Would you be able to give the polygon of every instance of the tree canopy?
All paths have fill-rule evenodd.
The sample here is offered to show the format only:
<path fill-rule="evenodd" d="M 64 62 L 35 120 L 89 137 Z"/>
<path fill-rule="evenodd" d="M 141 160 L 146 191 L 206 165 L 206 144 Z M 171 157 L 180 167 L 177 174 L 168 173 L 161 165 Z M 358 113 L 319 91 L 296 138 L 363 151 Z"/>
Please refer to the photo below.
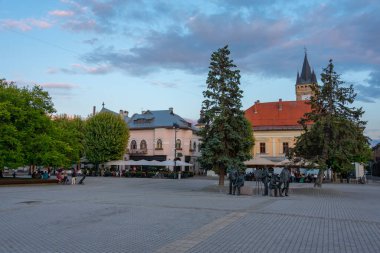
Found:
<path fill-rule="evenodd" d="M 332 60 L 330 60 L 328 66 L 324 68 L 321 77 L 322 85 L 314 84 L 312 87 L 314 94 L 308 103 L 311 105 L 311 112 L 305 114 L 300 121 L 304 128 L 305 132 L 297 139 L 296 144 L 293 150 L 293 155 L 307 159 L 318 164 L 320 171 L 316 186 L 320 186 L 323 178 L 323 171 L 327 168 L 332 168 L 334 172 L 338 172 L 347 171 L 352 169 L 352 162 L 362 162 L 368 160 L 368 152 L 369 148 L 368 139 L 363 133 L 366 123 L 360 119 L 364 112 L 361 108 L 356 108 L 351 105 L 355 102 L 356 95 L 352 85 L 346 87 L 344 82 L 340 80 L 340 75 L 335 72 Z"/>
<path fill-rule="evenodd" d="M 204 168 L 213 170 L 219 174 L 219 184 L 224 185 L 224 176 L 227 168 L 233 167 L 237 169 L 241 169 L 245 168 L 243 162 L 251 158 L 251 150 L 254 144 L 252 127 L 245 117 L 242 108 L 241 99 L 243 96 L 243 92 L 240 88 L 240 71 L 229 57 L 230 53 L 227 45 L 213 53 L 212 52 L 207 81 L 207 89 L 202 93 L 205 99 L 202 103 L 202 119 L 200 120 L 204 125 L 200 132 L 202 140 L 201 148 L 202 154 L 201 159 L 201 163 Z"/>
<path fill-rule="evenodd" d="M 45 165 L 47 161 L 42 153 L 47 146 L 50 145 L 50 136 L 52 129 L 52 125 L 50 117 L 55 111 L 50 97 L 48 93 L 38 86 L 34 86 L 30 89 L 25 87 L 21 88 L 17 87 L 15 83 L 5 81 L 3 78 L 0 82 L 0 118 L 1 116 L 0 128 L 2 133 L 0 137 L 0 150 L 2 151 L 0 157 L 0 167 L 9 167 L 13 168 L 27 164 L 31 165 L 36 164 Z"/>
<path fill-rule="evenodd" d="M 53 117 L 55 110 L 51 98 L 48 93 L 35 84 L 32 88 L 23 87 L 19 87 L 14 83 L 0 79 L 0 169 L 5 167 L 12 168 L 16 168 L 20 166 L 30 165 L 33 171 L 33 166 L 58 167 L 69 167 L 74 163 L 78 162 L 80 157 L 83 153 L 83 121 L 79 118 L 70 119 L 65 116 Z"/>
<path fill-rule="evenodd" d="M 102 112 L 88 118 L 85 127 L 84 136 L 85 154 L 86 158 L 92 163 L 97 164 L 112 160 L 118 160 L 122 158 L 126 150 L 127 144 L 129 137 L 129 130 L 125 121 L 120 116 L 106 112 Z"/>

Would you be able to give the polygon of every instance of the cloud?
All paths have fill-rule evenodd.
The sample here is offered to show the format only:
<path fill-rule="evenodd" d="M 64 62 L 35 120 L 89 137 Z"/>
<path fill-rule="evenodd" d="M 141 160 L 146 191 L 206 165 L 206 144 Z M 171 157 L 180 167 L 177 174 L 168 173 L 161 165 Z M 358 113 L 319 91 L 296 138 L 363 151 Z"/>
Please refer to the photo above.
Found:
<path fill-rule="evenodd" d="M 70 68 L 49 68 L 47 72 L 47 73 L 51 74 L 55 74 L 61 72 L 66 74 L 70 74 L 74 75 L 79 74 L 90 74 L 99 75 L 108 73 L 112 71 L 112 69 L 110 66 L 106 65 L 91 66 L 87 66 L 82 64 L 72 64 Z"/>
<path fill-rule="evenodd" d="M 69 17 L 74 15 L 74 12 L 73 11 L 65 10 L 53 10 L 55 11 L 51 11 L 50 10 L 49 15 L 60 17 Z"/>
<path fill-rule="evenodd" d="M 83 43 L 91 45 L 93 45 L 99 42 L 100 41 L 96 38 L 91 38 L 93 39 L 84 40 Z"/>
<path fill-rule="evenodd" d="M 47 29 L 51 27 L 52 27 L 52 23 L 49 22 L 44 20 L 33 19 L 28 19 L 14 20 L 10 19 L 0 20 L 0 27 L 1 27 L 9 29 L 16 29 L 22 31 L 29 31 L 33 29 L 34 28 Z"/>
<path fill-rule="evenodd" d="M 169 82 L 153 81 L 150 83 L 154 86 L 158 86 L 166 88 L 177 88 L 178 86 L 177 84 Z"/>
<path fill-rule="evenodd" d="M 44 83 L 39 85 L 43 87 L 43 88 L 50 89 L 69 90 L 70 90 L 77 87 L 76 85 L 65 83 Z"/>
<path fill-rule="evenodd" d="M 366 85 L 361 84 L 357 85 L 356 86 L 358 94 L 358 100 L 365 102 L 375 102 L 375 100 L 380 98 L 380 71 L 374 71 L 369 74 L 369 78 L 366 80 Z"/>
<path fill-rule="evenodd" d="M 380 61 L 380 34 L 377 29 L 380 24 L 380 6 L 376 1 L 366 0 L 362 2 L 338 0 L 334 1 L 291 1 L 279 0 L 271 1 L 257 0 L 254 4 L 247 0 L 226 1 L 226 0 L 204 2 L 200 4 L 196 1 L 190 3 L 176 2 L 170 3 L 162 2 L 110 0 L 99 1 L 93 0 L 80 0 L 76 1 L 64 0 L 68 11 L 75 14 L 61 25 L 66 29 L 77 32 L 106 33 L 123 38 L 123 48 L 111 39 L 105 40 L 90 39 L 83 42 L 92 45 L 99 45 L 94 50 L 84 54 L 82 59 L 88 64 L 105 66 L 134 75 L 143 75 L 163 69 L 178 70 L 199 74 L 207 73 L 211 53 L 227 44 L 231 47 L 231 57 L 243 74 L 260 74 L 268 76 L 295 79 L 297 71 L 302 67 L 304 47 L 308 49 L 309 62 L 316 72 L 318 77 L 323 67 L 327 66 L 329 58 L 333 58 L 338 71 L 379 69 Z M 370 83 L 358 87 L 363 100 L 370 101 L 372 97 L 366 95 L 371 94 L 378 96 L 378 88 Z M 61 69 L 68 73 L 76 73 L 80 70 L 75 68 Z M 79 72 L 91 72 L 85 70 Z"/>

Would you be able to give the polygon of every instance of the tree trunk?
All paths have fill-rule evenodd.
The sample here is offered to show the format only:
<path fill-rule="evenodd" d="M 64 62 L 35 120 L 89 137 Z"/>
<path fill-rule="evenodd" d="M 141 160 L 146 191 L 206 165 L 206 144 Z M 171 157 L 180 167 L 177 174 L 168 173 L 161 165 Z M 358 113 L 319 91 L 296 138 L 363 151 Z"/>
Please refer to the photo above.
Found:
<path fill-rule="evenodd" d="M 222 167 L 218 166 L 219 168 L 218 167 L 219 175 L 219 186 L 224 186 L 224 180 L 225 168 L 220 168 Z"/>

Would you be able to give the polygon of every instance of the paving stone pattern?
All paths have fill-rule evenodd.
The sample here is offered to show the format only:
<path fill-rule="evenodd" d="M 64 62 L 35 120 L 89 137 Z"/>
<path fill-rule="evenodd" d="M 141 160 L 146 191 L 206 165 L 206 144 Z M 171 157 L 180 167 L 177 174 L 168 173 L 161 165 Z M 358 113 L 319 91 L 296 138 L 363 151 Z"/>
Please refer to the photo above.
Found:
<path fill-rule="evenodd" d="M 0 253 L 37 252 L 185 252 L 352 252 L 380 252 L 380 184 L 374 183 L 365 185 L 353 184 L 325 184 L 322 189 L 314 189 L 311 184 L 291 184 L 290 197 L 234 196 L 226 194 L 226 190 L 217 186 L 217 180 L 190 179 L 178 180 L 126 178 L 101 178 L 87 177 L 84 185 L 0 186 Z M 247 186 L 255 187 L 254 182 L 245 182 Z"/>

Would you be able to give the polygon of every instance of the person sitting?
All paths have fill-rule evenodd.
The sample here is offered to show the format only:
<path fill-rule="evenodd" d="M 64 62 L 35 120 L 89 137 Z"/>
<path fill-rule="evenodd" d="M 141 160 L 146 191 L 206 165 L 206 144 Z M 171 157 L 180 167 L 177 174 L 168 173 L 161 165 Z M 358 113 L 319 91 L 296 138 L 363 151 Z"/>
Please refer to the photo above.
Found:
<path fill-rule="evenodd" d="M 62 183 L 63 179 L 63 177 L 60 171 L 59 171 L 56 177 L 58 181 L 58 183 Z"/>
<path fill-rule="evenodd" d="M 42 179 L 47 180 L 49 177 L 48 172 L 46 171 L 44 171 L 42 175 Z"/>

